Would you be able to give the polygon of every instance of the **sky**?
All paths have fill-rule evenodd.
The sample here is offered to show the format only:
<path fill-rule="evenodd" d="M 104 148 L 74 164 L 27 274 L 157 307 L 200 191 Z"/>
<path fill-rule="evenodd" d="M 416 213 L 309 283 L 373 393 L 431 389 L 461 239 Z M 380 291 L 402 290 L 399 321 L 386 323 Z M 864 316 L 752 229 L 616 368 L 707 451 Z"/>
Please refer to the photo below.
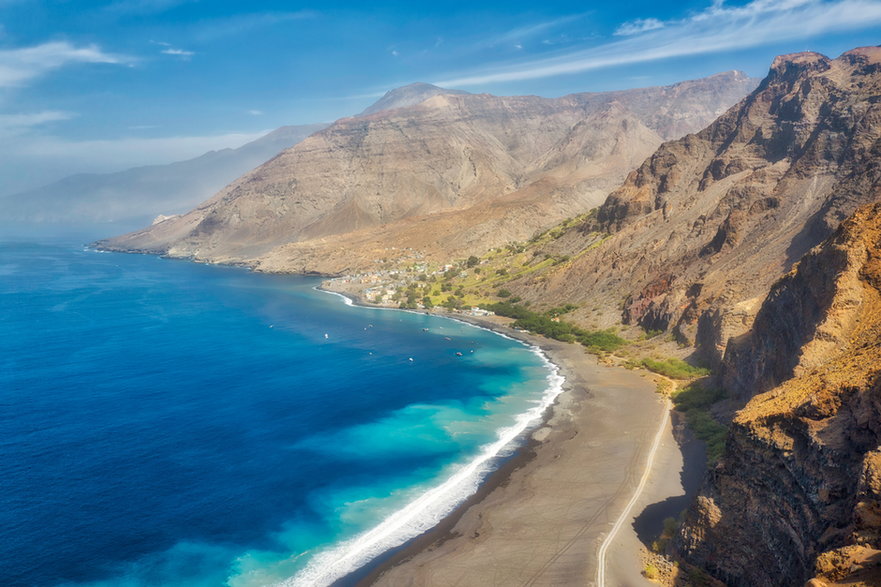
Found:
<path fill-rule="evenodd" d="M 369 2 L 323 0 L 319 2 L 192 0 L 0 0 L 0 196 L 44 184 L 75 172 L 113 172 L 137 165 L 164 163 L 191 158 L 212 149 L 236 147 L 282 125 L 323 122 L 358 113 L 391 88 L 419 81 L 470 91 L 504 95 L 531 94 L 546 96 L 667 84 L 734 69 L 762 78 L 775 55 L 810 50 L 833 56 L 857 46 L 881 44 L 881 0 L 813 0 L 569 2 L 531 0 L 399 2 L 376 0 Z"/>

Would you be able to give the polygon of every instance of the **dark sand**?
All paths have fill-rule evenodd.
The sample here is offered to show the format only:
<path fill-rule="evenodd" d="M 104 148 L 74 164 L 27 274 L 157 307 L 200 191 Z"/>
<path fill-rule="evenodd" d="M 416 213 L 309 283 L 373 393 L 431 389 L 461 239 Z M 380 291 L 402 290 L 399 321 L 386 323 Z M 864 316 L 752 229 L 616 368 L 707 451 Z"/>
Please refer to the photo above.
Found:
<path fill-rule="evenodd" d="M 631 497 L 644 471 L 648 452 L 664 413 L 664 400 L 655 393 L 655 385 L 635 371 L 602 365 L 579 345 L 562 343 L 508 329 L 491 319 L 467 319 L 541 347 L 566 379 L 565 390 L 541 427 L 534 432 L 529 443 L 483 484 L 478 493 L 431 531 L 383 557 L 378 562 L 338 583 L 342 585 L 427 586 L 594 585 L 598 547 Z M 646 487 L 629 517 L 641 520 L 641 534 L 646 535 L 660 520 L 681 510 L 684 484 L 693 487 L 695 475 L 700 476 L 700 468 L 683 471 L 683 456 L 668 423 Z M 652 585 L 640 575 L 639 540 L 632 518 L 618 532 L 607 555 L 606 586 Z"/>

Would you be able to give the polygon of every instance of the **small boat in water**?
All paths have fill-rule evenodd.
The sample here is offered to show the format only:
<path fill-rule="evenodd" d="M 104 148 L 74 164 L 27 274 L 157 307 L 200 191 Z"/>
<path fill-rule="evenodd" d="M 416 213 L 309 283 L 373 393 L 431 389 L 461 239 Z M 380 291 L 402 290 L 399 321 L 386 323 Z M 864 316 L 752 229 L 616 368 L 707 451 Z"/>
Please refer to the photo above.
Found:
<path fill-rule="evenodd" d="M 462 352 L 456 352 L 456 356 L 460 357 L 464 355 L 463 354 Z"/>

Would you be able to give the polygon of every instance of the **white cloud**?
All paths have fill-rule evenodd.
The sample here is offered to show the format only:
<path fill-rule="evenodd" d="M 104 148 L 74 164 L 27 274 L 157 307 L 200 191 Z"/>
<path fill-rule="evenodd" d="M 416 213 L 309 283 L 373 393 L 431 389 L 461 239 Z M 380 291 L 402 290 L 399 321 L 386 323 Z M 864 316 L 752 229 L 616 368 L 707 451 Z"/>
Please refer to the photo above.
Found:
<path fill-rule="evenodd" d="M 541 78 L 587 71 L 601 68 L 760 46 L 776 42 L 804 39 L 819 35 L 872 28 L 881 25 L 881 0 L 754 0 L 746 5 L 732 7 L 716 2 L 704 10 L 685 19 L 663 22 L 663 27 L 635 34 L 624 39 L 554 57 L 497 66 L 434 82 L 443 87 L 463 87 L 520 80 Z"/>
<path fill-rule="evenodd" d="M 52 122 L 68 120 L 76 116 L 71 113 L 60 111 L 42 111 L 33 113 L 4 114 L 0 114 L 0 137 L 7 138 L 19 135 L 39 126 Z"/>
<path fill-rule="evenodd" d="M 637 19 L 633 21 L 627 22 L 619 26 L 613 35 L 620 36 L 630 36 L 662 28 L 665 26 L 663 22 L 655 18 L 648 18 L 644 19 Z"/>
<path fill-rule="evenodd" d="M 161 51 L 162 54 L 181 57 L 184 58 L 188 58 L 196 54 L 192 51 L 169 47 L 162 50 Z"/>
<path fill-rule="evenodd" d="M 96 45 L 76 46 L 64 41 L 49 42 L 30 47 L 0 50 L 0 88 L 20 86 L 53 70 L 69 65 L 79 63 L 130 64 L 134 62 L 134 58 L 104 52 Z"/>
<path fill-rule="evenodd" d="M 556 19 L 537 23 L 522 27 L 519 27 L 491 37 L 479 44 L 480 47 L 491 47 L 499 45 L 515 45 L 520 44 L 525 40 L 559 27 L 581 18 L 584 15 L 571 15 Z"/>
<path fill-rule="evenodd" d="M 264 114 L 265 113 L 261 110 L 257 109 L 251 109 L 246 111 L 246 113 L 252 116 L 260 116 Z"/>

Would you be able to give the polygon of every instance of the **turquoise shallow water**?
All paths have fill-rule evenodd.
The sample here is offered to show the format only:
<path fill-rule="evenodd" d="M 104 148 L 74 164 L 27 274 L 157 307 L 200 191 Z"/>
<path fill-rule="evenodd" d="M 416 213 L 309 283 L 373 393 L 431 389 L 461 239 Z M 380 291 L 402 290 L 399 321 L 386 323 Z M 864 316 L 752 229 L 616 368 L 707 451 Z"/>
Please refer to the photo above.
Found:
<path fill-rule="evenodd" d="M 430 527 L 475 488 L 479 480 L 560 388 L 544 359 L 522 344 L 454 321 L 412 313 L 351 307 L 338 297 L 314 291 L 315 279 L 260 275 L 241 270 L 140 256 L 93 252 L 69 244 L 0 244 L 0 481 L 0 583 L 7 585 L 202 585 L 324 584 L 358 567 L 377 554 Z"/>

